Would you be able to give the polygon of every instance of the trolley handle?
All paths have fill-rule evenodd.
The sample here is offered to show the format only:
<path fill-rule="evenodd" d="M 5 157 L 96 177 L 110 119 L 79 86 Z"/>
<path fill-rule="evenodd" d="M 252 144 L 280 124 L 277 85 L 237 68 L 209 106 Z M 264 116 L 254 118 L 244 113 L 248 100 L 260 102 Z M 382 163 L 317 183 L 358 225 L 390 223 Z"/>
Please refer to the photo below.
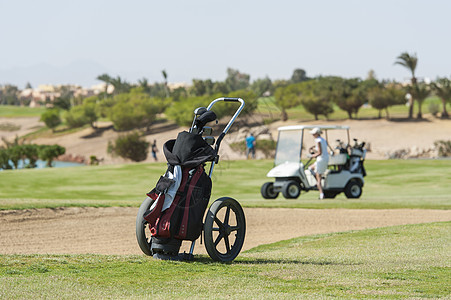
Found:
<path fill-rule="evenodd" d="M 241 98 L 236 98 L 226 97 L 224 99 L 225 102 L 241 102 L 239 101 L 240 99 Z"/>
<path fill-rule="evenodd" d="M 215 148 L 216 157 L 214 161 L 212 161 L 209 172 L 209 176 L 211 179 L 212 174 L 215 164 L 219 162 L 219 156 L 218 156 L 220 144 L 221 144 L 222 140 L 240 113 L 243 109 L 245 104 L 244 100 L 240 98 L 222 97 L 223 98 L 218 98 L 212 101 L 207 108 L 208 111 L 212 108 L 214 104 L 220 101 L 229 102 L 239 102 L 240 104 L 239 108 L 236 111 L 216 141 Z"/>
<path fill-rule="evenodd" d="M 223 131 L 223 135 L 225 135 L 228 131 L 242 110 L 244 108 L 245 104 L 244 100 L 240 98 L 235 98 L 225 97 L 221 97 L 223 98 L 218 98 L 212 101 L 207 108 L 207 110 L 211 110 L 214 104 L 220 101 L 229 102 L 238 102 L 240 103 L 240 107 L 237 109 L 235 113 L 230 120 L 226 126 Z"/>

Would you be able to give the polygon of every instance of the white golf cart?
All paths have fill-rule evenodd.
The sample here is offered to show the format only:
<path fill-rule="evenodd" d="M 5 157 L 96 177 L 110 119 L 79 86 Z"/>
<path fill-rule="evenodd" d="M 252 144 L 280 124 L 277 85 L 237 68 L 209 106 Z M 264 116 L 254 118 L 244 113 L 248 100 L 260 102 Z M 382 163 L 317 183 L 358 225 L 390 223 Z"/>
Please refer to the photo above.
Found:
<path fill-rule="evenodd" d="M 363 178 L 366 174 L 363 164 L 366 152 L 364 148 L 365 142 L 359 143 L 354 138 L 354 145 L 350 146 L 349 126 L 327 126 L 300 125 L 296 126 L 287 126 L 278 128 L 278 138 L 275 159 L 275 167 L 268 172 L 267 177 L 275 178 L 275 182 L 267 182 L 261 186 L 261 193 L 264 199 L 275 199 L 281 191 L 286 199 L 294 199 L 299 197 L 301 190 L 305 191 L 318 190 L 315 175 L 307 168 L 312 161 L 311 152 L 314 147 L 314 140 L 309 131 L 315 127 L 319 127 L 323 133 L 322 136 L 327 141 L 329 150 L 329 166 L 322 178 L 321 182 L 324 192 L 325 198 L 333 198 L 340 193 L 344 192 L 347 198 L 359 198 L 362 193 L 362 189 L 364 182 Z M 329 141 L 335 138 L 337 145 L 335 149 L 331 148 Z M 300 160 L 309 158 L 305 164 Z M 344 138 L 347 138 L 347 143 L 343 143 Z M 311 149 L 308 151 L 302 151 L 306 149 Z M 303 152 L 307 152 L 304 157 Z"/>

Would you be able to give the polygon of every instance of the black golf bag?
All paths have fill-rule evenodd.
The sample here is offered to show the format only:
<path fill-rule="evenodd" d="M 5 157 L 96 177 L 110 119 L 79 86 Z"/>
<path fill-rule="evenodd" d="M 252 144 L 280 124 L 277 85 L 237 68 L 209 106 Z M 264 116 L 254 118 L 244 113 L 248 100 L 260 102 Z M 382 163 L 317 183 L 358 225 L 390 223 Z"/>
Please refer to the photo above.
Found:
<path fill-rule="evenodd" d="M 177 139 L 167 141 L 164 145 L 164 153 L 168 163 L 168 168 L 164 176 L 161 176 L 154 189 L 146 195 L 155 201 L 150 208 L 144 215 L 144 219 L 148 222 L 151 234 L 151 250 L 154 255 L 177 255 L 183 240 L 194 241 L 200 236 L 203 224 L 203 218 L 210 198 L 212 185 L 210 177 L 205 173 L 204 166 L 207 161 L 213 161 L 216 156 L 214 149 L 198 134 L 184 131 L 178 134 Z"/>

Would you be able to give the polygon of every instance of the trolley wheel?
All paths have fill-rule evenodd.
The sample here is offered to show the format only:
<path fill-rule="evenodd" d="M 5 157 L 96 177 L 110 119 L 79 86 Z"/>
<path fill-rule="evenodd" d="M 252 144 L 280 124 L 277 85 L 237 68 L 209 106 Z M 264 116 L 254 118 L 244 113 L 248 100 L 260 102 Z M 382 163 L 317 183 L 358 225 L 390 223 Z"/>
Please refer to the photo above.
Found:
<path fill-rule="evenodd" d="M 245 216 L 241 205 L 234 199 L 227 197 L 223 197 L 216 200 L 210 207 L 206 216 L 204 227 L 204 237 L 206 250 L 210 257 L 215 261 L 228 262 L 234 260 L 241 250 L 244 243 L 246 227 Z"/>
<path fill-rule="evenodd" d="M 267 182 L 263 184 L 261 188 L 261 194 L 263 198 L 268 199 L 276 199 L 279 193 L 274 191 L 274 186 L 273 182 Z"/>
<path fill-rule="evenodd" d="M 296 181 L 292 180 L 290 180 L 283 185 L 282 189 L 282 193 L 285 198 L 290 199 L 294 199 L 298 198 L 301 192 L 301 189 L 299 185 Z"/>
<path fill-rule="evenodd" d="M 137 214 L 136 223 L 136 235 L 139 246 L 143 253 L 147 255 L 152 256 L 151 245 L 151 237 L 150 232 L 147 228 L 148 222 L 144 219 L 143 215 L 151 206 L 154 200 L 149 197 L 147 197 L 141 204 Z"/>

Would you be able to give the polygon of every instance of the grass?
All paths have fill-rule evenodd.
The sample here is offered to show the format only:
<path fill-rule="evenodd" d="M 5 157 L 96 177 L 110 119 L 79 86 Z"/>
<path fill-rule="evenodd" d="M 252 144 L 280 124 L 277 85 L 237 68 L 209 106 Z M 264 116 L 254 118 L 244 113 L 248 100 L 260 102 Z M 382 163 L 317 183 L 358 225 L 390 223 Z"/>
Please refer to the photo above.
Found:
<path fill-rule="evenodd" d="M 24 117 L 40 117 L 43 112 L 45 111 L 45 107 L 29 108 L 31 107 L 24 107 L 8 105 L 0 105 L 0 117 L 9 117 L 13 118 Z"/>
<path fill-rule="evenodd" d="M 136 299 L 150 298 L 165 299 L 196 298 L 235 299 L 350 298 L 388 298 L 393 299 L 450 297 L 451 276 L 450 253 L 451 242 L 450 222 L 390 227 L 360 231 L 308 236 L 257 247 L 241 254 L 232 264 L 213 263 L 207 256 L 199 256 L 193 263 L 160 261 L 141 255 L 112 256 L 98 255 L 0 255 L 0 298 L 5 299 L 44 298 L 72 299 L 87 298 L 93 299 L 106 298 L 115 299 L 119 298 Z"/>
<path fill-rule="evenodd" d="M 280 196 L 275 200 L 266 200 L 261 197 L 260 188 L 263 183 L 272 180 L 265 175 L 273 167 L 273 162 L 268 160 L 229 161 L 223 160 L 217 165 L 213 174 L 213 183 L 212 200 L 226 195 L 235 198 L 245 207 L 341 208 L 359 209 L 364 208 L 385 209 L 402 208 L 451 209 L 451 160 L 401 160 L 369 161 L 365 162 L 368 175 L 365 179 L 362 198 L 358 199 L 347 199 L 342 193 L 334 199 L 318 200 L 318 193 L 314 191 L 302 194 L 297 200 L 287 200 Z M 158 179 L 166 171 L 166 163 L 138 163 L 133 164 L 61 168 L 31 169 L 0 171 L 0 209 L 18 209 L 73 206 L 139 206 L 148 191 L 154 187 Z"/>

